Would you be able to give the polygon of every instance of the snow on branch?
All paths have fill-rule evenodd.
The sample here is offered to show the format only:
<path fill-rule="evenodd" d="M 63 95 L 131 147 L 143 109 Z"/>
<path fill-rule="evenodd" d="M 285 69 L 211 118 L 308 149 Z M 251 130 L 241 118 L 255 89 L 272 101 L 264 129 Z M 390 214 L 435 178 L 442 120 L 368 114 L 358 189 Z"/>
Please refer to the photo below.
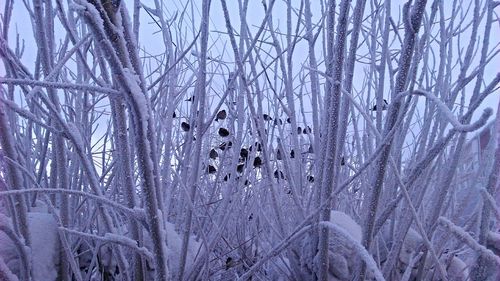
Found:
<path fill-rule="evenodd" d="M 102 204 L 107 205 L 114 208 L 119 210 L 144 224 L 145 224 L 145 218 L 137 215 L 140 213 L 136 211 L 138 210 L 128 208 L 120 204 L 108 199 L 101 196 L 96 195 L 81 191 L 64 189 L 40 188 L 34 189 L 26 189 L 18 190 L 0 191 L 0 197 L 17 195 L 29 193 L 50 193 L 55 194 L 60 193 L 73 195 L 77 195 L 92 199 Z"/>
<path fill-rule="evenodd" d="M 146 129 L 147 127 L 147 122 L 149 118 L 149 111 L 147 107 L 147 102 L 146 97 L 142 91 L 139 85 L 140 81 L 138 76 L 134 73 L 132 69 L 127 68 L 123 68 L 123 74 L 124 82 L 126 83 L 126 87 L 130 92 L 132 96 L 133 101 L 138 108 L 139 112 L 137 112 L 141 114 L 141 120 L 139 120 L 143 122 L 143 128 Z"/>
<path fill-rule="evenodd" d="M 16 275 L 12 273 L 5 263 L 2 257 L 0 255 L 0 279 L 6 281 L 17 281 L 19 280 L 17 276 Z"/>
<path fill-rule="evenodd" d="M 69 229 L 64 227 L 59 227 L 59 229 L 65 232 L 70 234 L 80 236 L 89 239 L 100 241 L 104 243 L 114 243 L 122 246 L 127 247 L 137 252 L 143 256 L 151 263 L 153 262 L 153 256 L 151 252 L 147 248 L 143 247 L 139 247 L 136 241 L 124 236 L 111 233 L 107 233 L 106 232 L 104 236 L 100 236 Z"/>
<path fill-rule="evenodd" d="M 421 252 L 415 256 L 411 259 L 409 264 L 408 264 L 402 277 L 400 281 L 406 281 L 410 280 L 411 276 L 412 273 L 415 266 L 420 260 L 423 255 L 423 252 Z"/>
<path fill-rule="evenodd" d="M 56 134 L 60 134 L 62 132 L 51 126 L 48 124 L 41 121 L 39 117 L 36 116 L 32 113 L 31 112 L 20 107 L 14 102 L 11 101 L 0 97 L 0 102 L 4 103 L 5 105 L 13 111 L 17 113 L 21 116 L 46 129 L 52 133 Z"/>
<path fill-rule="evenodd" d="M 20 267 L 22 280 L 27 279 L 28 275 L 27 269 L 30 268 L 30 259 L 29 254 L 26 247 L 24 246 L 23 242 L 10 226 L 8 217 L 0 213 L 0 232 L 3 232 L 12 242 L 20 258 L 20 262 L 22 266 Z M 5 276 L 11 271 L 7 267 L 7 271 L 3 268 L 1 268 L 3 265 L 1 264 L 3 261 L 1 255 L 0 257 L 0 277 Z M 3 244 L 0 246 L 4 247 L 7 245 Z M 15 279 L 6 279 L 9 280 L 17 280 Z M 5 279 L 0 279 L 1 280 Z"/>
<path fill-rule="evenodd" d="M 442 226 L 451 231 L 451 233 L 455 235 L 458 239 L 467 244 L 470 248 L 474 250 L 479 254 L 483 256 L 500 265 L 500 258 L 491 251 L 482 245 L 475 241 L 473 237 L 469 234 L 462 228 L 452 223 L 451 221 L 444 217 L 439 217 L 438 221 Z"/>
<path fill-rule="evenodd" d="M 342 228 L 334 223 L 326 221 L 321 221 L 319 224 L 320 226 L 327 227 L 332 231 L 332 234 L 340 236 L 340 238 L 355 249 L 360 258 L 364 261 L 368 270 L 372 271 L 376 280 L 380 281 L 385 280 L 376 263 L 373 258 L 368 251 L 347 232 Z"/>
<path fill-rule="evenodd" d="M 344 241 L 354 248 L 358 254 L 365 263 L 368 269 L 372 271 L 376 280 L 385 280 L 383 276 L 369 252 L 347 232 L 339 226 L 334 223 L 326 221 L 319 222 L 319 226 L 327 227 L 332 231 L 333 235 L 338 235 Z M 237 280 L 246 280 L 252 276 L 263 264 L 271 258 L 279 255 L 284 250 L 294 241 L 306 234 L 310 229 L 317 226 L 315 223 L 304 227 L 294 232 L 271 250 L 267 255 L 262 258 L 256 263 Z"/>
<path fill-rule="evenodd" d="M 117 90 L 84 84 L 68 83 L 55 82 L 41 81 L 24 79 L 4 78 L 0 77 L 0 84 L 27 85 L 25 86 L 38 87 L 50 88 L 61 89 L 74 90 L 95 92 L 112 95 L 118 95 L 121 93 Z"/>
<path fill-rule="evenodd" d="M 275 246 L 271 251 L 259 260 L 248 270 L 241 276 L 237 279 L 242 281 L 246 280 L 252 277 L 255 272 L 266 262 L 270 259 L 278 255 L 284 250 L 294 241 L 301 237 L 305 234 L 314 226 L 308 225 L 294 232 Z"/>
<path fill-rule="evenodd" d="M 490 205 L 495 212 L 496 218 L 496 220 L 500 222 L 500 208 L 496 205 L 495 200 L 487 190 L 483 188 L 480 189 L 481 194 L 486 202 Z"/>
<path fill-rule="evenodd" d="M 424 96 L 428 99 L 432 100 L 450 123 L 451 123 L 455 130 L 462 132 L 469 132 L 477 130 L 485 124 L 490 116 L 492 115 L 493 111 L 491 108 L 486 108 L 480 118 L 475 122 L 471 124 L 463 124 L 458 121 L 448 107 L 437 97 L 431 93 L 423 90 L 418 89 L 410 93 L 414 95 L 419 95 Z"/>

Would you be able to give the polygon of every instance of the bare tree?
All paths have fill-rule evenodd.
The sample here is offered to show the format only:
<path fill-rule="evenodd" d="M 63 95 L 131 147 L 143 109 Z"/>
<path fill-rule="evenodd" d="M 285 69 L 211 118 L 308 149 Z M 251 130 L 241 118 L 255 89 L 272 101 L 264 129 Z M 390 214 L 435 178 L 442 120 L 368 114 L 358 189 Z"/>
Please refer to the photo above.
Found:
<path fill-rule="evenodd" d="M 141 1 L 99 0 L 6 2 L 1 15 L 0 55 L 5 69 L 0 82 L 0 280 L 459 280 L 488 280 L 499 274 L 498 239 L 498 179 L 499 167 L 498 108 L 492 123 L 489 103 L 498 101 L 500 75 L 495 67 L 499 62 L 497 1 L 408 1 L 402 5 L 388 1 L 248 1 Z M 31 29 L 18 29 L 19 24 L 31 24 Z"/>

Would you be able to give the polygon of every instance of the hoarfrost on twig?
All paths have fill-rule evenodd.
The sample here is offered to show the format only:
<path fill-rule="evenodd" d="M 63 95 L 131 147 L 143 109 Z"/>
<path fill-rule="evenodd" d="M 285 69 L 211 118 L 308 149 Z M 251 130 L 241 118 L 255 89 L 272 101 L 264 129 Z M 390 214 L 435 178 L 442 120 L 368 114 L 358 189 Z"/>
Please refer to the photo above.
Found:
<path fill-rule="evenodd" d="M 452 223 L 451 221 L 444 217 L 440 217 L 438 220 L 439 223 L 453 234 L 460 240 L 466 244 L 471 248 L 481 255 L 500 265 L 500 258 L 496 255 L 490 250 L 476 242 L 474 238 L 462 228 Z"/>

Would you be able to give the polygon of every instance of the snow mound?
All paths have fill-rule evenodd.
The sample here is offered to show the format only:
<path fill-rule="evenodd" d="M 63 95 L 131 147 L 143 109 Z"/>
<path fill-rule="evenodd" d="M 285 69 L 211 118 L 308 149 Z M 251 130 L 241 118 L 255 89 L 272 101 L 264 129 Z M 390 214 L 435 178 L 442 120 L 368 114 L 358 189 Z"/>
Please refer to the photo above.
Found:
<path fill-rule="evenodd" d="M 177 233 L 175 230 L 175 225 L 171 223 L 167 222 L 165 224 L 167 240 L 167 251 L 169 269 L 175 271 L 181 266 L 179 265 L 182 249 L 182 233 Z M 200 247 L 200 243 L 196 241 L 193 237 L 190 237 L 187 252 L 186 265 L 186 269 L 190 268 L 193 263 L 196 256 Z"/>
<path fill-rule="evenodd" d="M 493 251 L 498 254 L 500 254 L 500 232 L 496 232 L 490 231 L 488 234 L 487 240 L 488 248 L 489 248 Z"/>
<path fill-rule="evenodd" d="M 465 281 L 468 280 L 469 276 L 469 272 L 468 265 L 463 261 L 459 258 L 455 256 L 451 260 L 448 265 L 446 269 L 447 271 L 449 280 L 461 281 Z"/>
<path fill-rule="evenodd" d="M 182 233 L 178 233 L 175 229 L 175 225 L 169 222 L 165 222 L 165 230 L 167 254 L 167 264 L 169 269 L 172 276 L 177 276 L 180 265 L 180 260 L 182 249 Z M 200 248 L 200 243 L 196 241 L 194 237 L 189 238 L 187 253 L 185 269 L 188 270 L 192 266 Z M 147 249 L 151 249 L 153 244 L 149 235 L 145 235 L 144 239 L 144 243 Z M 149 268 L 153 269 L 154 265 L 148 264 Z"/>
<path fill-rule="evenodd" d="M 31 254 L 32 276 L 33 280 L 53 281 L 57 280 L 58 269 L 60 260 L 60 252 L 59 239 L 57 229 L 57 224 L 52 215 L 47 213 L 31 212 L 28 215 L 28 222 L 32 244 Z M 12 273 L 20 277 L 20 269 L 21 263 L 19 254 L 14 243 L 4 232 L 0 231 L 0 256 Z M 0 223 L 12 229 L 10 221 L 1 219 Z"/>
<path fill-rule="evenodd" d="M 52 215 L 47 213 L 28 213 L 28 219 L 30 228 L 32 244 L 32 252 L 33 280 L 44 280 L 48 281 L 57 279 L 57 267 L 60 261 L 59 244 L 59 240 L 57 228 L 57 224 Z"/>
<path fill-rule="evenodd" d="M 362 237 L 362 229 L 360 225 L 353 220 L 350 216 L 343 212 L 339 211 L 331 211 L 330 220 L 332 223 L 336 224 L 344 229 L 357 241 L 361 243 Z"/>
<path fill-rule="evenodd" d="M 399 259 L 404 265 L 408 265 L 417 251 L 423 243 L 423 239 L 419 233 L 417 232 L 412 228 L 410 228 L 404 240 L 402 248 L 400 254 Z"/>

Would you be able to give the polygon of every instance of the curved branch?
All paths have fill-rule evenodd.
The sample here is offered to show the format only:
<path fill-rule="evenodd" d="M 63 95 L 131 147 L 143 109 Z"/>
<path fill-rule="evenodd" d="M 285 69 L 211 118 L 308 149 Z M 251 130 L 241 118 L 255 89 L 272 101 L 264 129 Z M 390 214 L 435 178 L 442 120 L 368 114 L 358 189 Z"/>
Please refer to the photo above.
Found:
<path fill-rule="evenodd" d="M 411 94 L 416 95 L 424 96 L 428 99 L 432 100 L 436 104 L 438 108 L 444 115 L 452 125 L 456 131 L 465 132 L 471 132 L 476 130 L 483 126 L 487 122 L 488 118 L 492 115 L 493 111 L 491 108 L 486 108 L 481 116 L 479 120 L 471 124 L 463 124 L 458 121 L 448 107 L 437 97 L 431 93 L 420 89 L 412 92 Z"/>
<path fill-rule="evenodd" d="M 472 249 L 474 250 L 480 255 L 500 265 L 500 258 L 496 255 L 490 250 L 476 242 L 474 238 L 464 230 L 460 227 L 455 225 L 451 221 L 444 217 L 439 217 L 438 222 L 445 228 L 449 230 L 453 234 L 460 240 L 466 244 Z"/>
<path fill-rule="evenodd" d="M 0 255 L 0 279 L 7 281 L 19 281 L 18 277 L 12 273 L 5 263 L 2 257 Z"/>
<path fill-rule="evenodd" d="M 499 206 L 496 205 L 495 200 L 492 196 L 486 189 L 482 188 L 480 190 L 481 195 L 482 195 L 485 202 L 490 205 L 490 206 L 495 212 L 495 214 L 497 222 L 500 222 L 500 210 Z"/>
<path fill-rule="evenodd" d="M 341 227 L 331 222 L 327 221 L 322 221 L 318 223 L 320 226 L 327 227 L 335 234 L 341 237 L 348 245 L 353 247 L 359 256 L 364 262 L 369 270 L 374 274 L 375 280 L 382 281 L 380 280 L 385 280 L 376 263 L 370 253 L 345 230 Z"/>
<path fill-rule="evenodd" d="M 21 261 L 21 265 L 20 270 L 22 280 L 28 280 L 29 273 L 27 270 L 30 266 L 30 260 L 29 255 L 24 245 L 20 238 L 8 225 L 8 221 L 7 217 L 0 213 L 0 232 L 3 232 L 14 244 L 19 256 Z M 2 276 L 2 271 L 5 276 L 6 272 L 4 269 L 0 267 L 0 276 Z M 3 262 L 0 255 L 0 263 Z M 4 243 L 1 247 L 5 247 Z M 0 266 L 1 267 L 1 263 Z"/>
<path fill-rule="evenodd" d="M 343 229 L 334 223 L 327 221 L 322 221 L 317 224 L 313 224 L 304 227 L 288 237 L 272 249 L 266 256 L 262 258 L 237 280 L 246 280 L 252 276 L 263 264 L 271 258 L 280 254 L 290 244 L 305 234 L 311 229 L 319 225 L 320 226 L 328 228 L 336 235 L 340 236 L 347 243 L 354 248 L 357 253 L 367 266 L 367 268 L 373 272 L 375 279 L 380 281 L 385 280 L 382 274 L 378 268 L 375 262 L 367 250 L 348 233 Z"/>
<path fill-rule="evenodd" d="M 147 259 L 149 263 L 153 263 L 153 256 L 151 252 L 147 248 L 138 246 L 137 241 L 131 239 L 127 237 L 111 233 L 107 233 L 106 232 L 104 236 L 100 236 L 69 229 L 64 227 L 59 227 L 59 230 L 63 231 L 70 234 L 80 236 L 88 239 L 92 239 L 100 241 L 106 243 L 113 243 L 117 244 L 121 246 L 127 247 L 135 251 L 143 256 Z"/>
<path fill-rule="evenodd" d="M 64 189 L 38 188 L 34 189 L 26 189 L 18 190 L 0 191 L 0 197 L 17 195 L 29 193 L 35 193 L 39 192 L 42 193 L 55 194 L 60 193 L 73 195 L 77 195 L 92 199 L 100 203 L 119 210 L 120 211 L 145 225 L 146 224 L 145 219 L 143 214 L 135 209 L 131 209 L 124 206 L 120 204 L 103 197 L 81 191 Z"/>
<path fill-rule="evenodd" d="M 76 84 L 56 82 L 41 81 L 33 80 L 22 79 L 8 78 L 0 78 L 0 84 L 29 85 L 27 86 L 50 88 L 64 89 L 73 90 L 87 91 L 96 92 L 113 95 L 119 95 L 120 93 L 119 91 L 112 89 L 105 88 L 101 87 L 84 84 Z"/>

